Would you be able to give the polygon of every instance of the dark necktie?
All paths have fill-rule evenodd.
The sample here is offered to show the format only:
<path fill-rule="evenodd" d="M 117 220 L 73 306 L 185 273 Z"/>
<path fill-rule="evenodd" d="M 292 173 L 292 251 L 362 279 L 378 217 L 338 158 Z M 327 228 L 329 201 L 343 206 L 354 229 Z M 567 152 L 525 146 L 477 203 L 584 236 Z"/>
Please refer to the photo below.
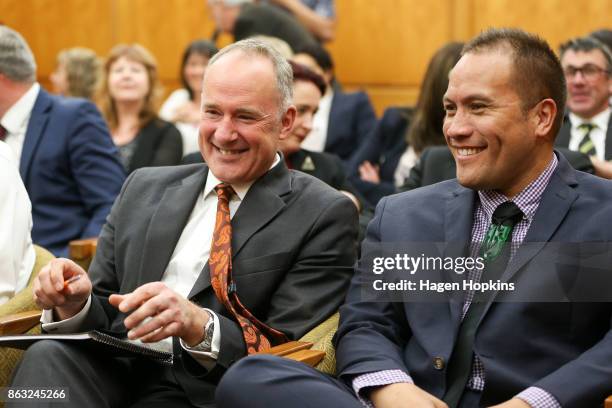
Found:
<path fill-rule="evenodd" d="M 493 293 L 480 292 L 473 300 L 462 322 L 448 366 L 447 379 L 448 389 L 443 400 L 452 408 L 457 406 L 464 391 L 470 376 L 473 359 L 473 350 L 475 334 L 479 323 L 483 315 L 485 308 Z M 480 249 L 480 256 L 485 259 L 485 266 L 481 280 L 486 279 L 495 281 L 501 277 L 510 258 L 513 227 L 522 219 L 523 214 L 515 203 L 508 201 L 498 206 L 492 215 L 492 222 L 486 234 Z"/>
<path fill-rule="evenodd" d="M 237 296 L 235 284 L 232 278 L 232 258 L 231 247 L 232 231 L 229 207 L 229 200 L 234 191 L 230 185 L 222 183 L 215 188 L 218 198 L 215 227 L 214 229 L 209 261 L 211 284 L 217 298 L 236 319 L 241 326 L 248 354 L 269 350 L 272 341 L 276 344 L 288 341 L 287 337 L 281 332 L 272 328 L 261 322 L 246 309 Z"/>
<path fill-rule="evenodd" d="M 590 136 L 591 131 L 596 127 L 594 124 L 588 123 L 584 123 L 580 125 L 579 124 L 578 129 L 583 130 L 585 133 L 579 145 L 579 150 L 580 152 L 590 156 L 596 154 L 596 150 L 593 142 Z"/>
<path fill-rule="evenodd" d="M 1 124 L 0 126 L 0 141 L 5 141 L 7 135 L 7 131 Z"/>

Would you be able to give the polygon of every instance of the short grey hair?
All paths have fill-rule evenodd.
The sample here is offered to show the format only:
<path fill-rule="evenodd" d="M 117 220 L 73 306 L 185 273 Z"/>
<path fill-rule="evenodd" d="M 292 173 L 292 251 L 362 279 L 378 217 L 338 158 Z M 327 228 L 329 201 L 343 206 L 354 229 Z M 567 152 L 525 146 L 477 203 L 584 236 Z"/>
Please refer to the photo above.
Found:
<path fill-rule="evenodd" d="M 17 32 L 5 26 L 0 25 L 0 73 L 4 75 L 12 81 L 26 83 L 34 82 L 36 79 L 36 63 L 32 52 L 24 38 Z"/>
<path fill-rule="evenodd" d="M 208 64 L 209 67 L 226 55 L 236 51 L 240 51 L 249 56 L 259 56 L 269 59 L 273 66 L 276 78 L 277 88 L 279 95 L 279 106 L 281 115 L 286 112 L 292 102 L 293 94 L 293 72 L 291 66 L 283 56 L 271 46 L 260 40 L 252 39 L 246 39 L 237 42 L 225 47 L 212 57 Z"/>

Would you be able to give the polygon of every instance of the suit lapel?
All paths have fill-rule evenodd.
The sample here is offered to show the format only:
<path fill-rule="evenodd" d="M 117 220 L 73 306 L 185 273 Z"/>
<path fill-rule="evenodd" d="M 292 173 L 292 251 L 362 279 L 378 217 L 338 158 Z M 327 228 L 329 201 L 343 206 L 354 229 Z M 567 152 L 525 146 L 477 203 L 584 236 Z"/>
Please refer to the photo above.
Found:
<path fill-rule="evenodd" d="M 251 186 L 239 207 L 232 220 L 232 260 L 236 259 L 240 254 L 241 249 L 256 232 L 267 224 L 284 208 L 286 204 L 282 197 L 291 191 L 291 175 L 284 163 L 284 158 L 281 158 L 281 162 Z M 187 298 L 191 298 L 210 286 L 210 271 L 207 263 L 194 285 Z M 233 274 L 239 274 L 241 271 L 232 271 Z"/>
<path fill-rule="evenodd" d="M 330 107 L 330 111 L 328 119 L 328 123 L 327 132 L 324 151 L 329 151 L 331 146 L 333 146 L 336 142 L 335 138 L 338 134 L 336 131 L 336 127 L 340 125 L 337 117 L 337 110 L 342 104 L 342 102 L 338 102 L 336 98 L 341 99 L 342 95 L 340 91 L 335 90 L 332 99 Z"/>
<path fill-rule="evenodd" d="M 555 145 L 560 147 L 569 148 L 570 139 L 571 123 L 567 114 L 564 117 L 563 123 L 559 131 L 555 141 Z"/>
<path fill-rule="evenodd" d="M 139 273 L 141 282 L 148 282 L 157 281 L 161 279 L 172 254 L 194 206 L 197 198 L 205 184 L 208 171 L 207 166 L 202 166 L 202 169 L 178 183 L 167 187 L 151 220 L 145 239 L 144 251 L 141 266 Z"/>
<path fill-rule="evenodd" d="M 605 160 L 612 160 L 612 115 L 611 113 L 610 118 L 608 124 L 605 140 Z"/>
<path fill-rule="evenodd" d="M 562 154 L 557 153 L 559 164 L 542 196 L 540 203 L 528 232 L 523 242 L 528 245 L 521 245 L 501 277 L 501 282 L 507 282 L 545 247 L 566 216 L 572 205 L 578 196 L 574 188 L 577 183 L 575 176 L 575 171 L 564 158 Z M 491 306 L 496 294 L 494 294 L 485 308 L 483 315 L 484 317 Z"/>
<path fill-rule="evenodd" d="M 450 199 L 446 202 L 445 233 L 445 243 L 450 244 L 444 252 L 444 256 L 454 258 L 466 256 L 466 251 L 469 251 L 469 244 L 470 244 L 476 193 L 472 190 L 459 186 Z M 461 319 L 462 304 L 463 299 L 451 299 L 449 304 L 454 333 L 458 329 Z M 463 276 L 451 274 L 451 280 L 458 282 L 463 281 Z"/>
<path fill-rule="evenodd" d="M 40 143 L 44 130 L 49 119 L 49 113 L 52 107 L 51 97 L 41 88 L 32 110 L 25 137 L 20 162 L 20 173 L 23 180 L 27 185 L 27 177 L 32 163 L 32 159 L 37 148 Z"/>

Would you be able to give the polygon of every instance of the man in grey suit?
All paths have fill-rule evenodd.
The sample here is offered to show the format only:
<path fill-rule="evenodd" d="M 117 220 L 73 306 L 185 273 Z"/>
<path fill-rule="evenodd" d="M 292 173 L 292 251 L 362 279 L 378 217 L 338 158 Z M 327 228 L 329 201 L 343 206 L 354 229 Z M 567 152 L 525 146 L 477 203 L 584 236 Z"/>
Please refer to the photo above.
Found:
<path fill-rule="evenodd" d="M 388 272 L 376 276 L 376 262 L 362 256 L 340 315 L 340 324 L 335 338 L 338 379 L 326 377 L 308 367 L 270 356 L 254 356 L 241 360 L 227 372 L 216 391 L 220 407 L 361 407 L 365 401 L 377 408 L 395 407 L 466 408 L 596 408 L 612 392 L 612 311 L 610 293 L 612 231 L 604 221 L 612 218 L 612 181 L 574 170 L 560 153 L 553 151 L 554 140 L 562 121 L 565 92 L 563 69 L 554 53 L 543 40 L 517 29 L 488 30 L 465 45 L 460 59 L 450 73 L 448 89 L 443 99 L 446 114 L 442 131 L 456 162 L 457 178 L 381 199 L 361 250 L 364 255 L 371 248 L 395 246 L 413 260 L 424 259 L 420 247 L 451 261 L 448 271 L 423 267 L 403 271 L 392 259 L 384 259 Z M 394 270 L 418 288 L 396 286 L 373 294 L 373 278 L 396 284 Z M 465 269 L 452 268 L 467 257 L 481 259 Z M 441 293 L 420 285 L 429 281 L 445 285 Z M 232 385 L 240 383 L 241 393 L 231 393 Z M 264 369 L 266 376 L 254 374 Z"/>
<path fill-rule="evenodd" d="M 141 359 L 126 359 L 96 355 L 74 345 L 43 340 L 30 347 L 14 377 L 13 387 L 69 387 L 69 406 L 212 407 L 215 384 L 230 365 L 247 354 L 251 337 L 243 325 L 243 319 L 258 320 L 281 338 L 297 339 L 333 313 L 342 300 L 350 278 L 356 250 L 357 212 L 348 198 L 312 177 L 288 170 L 278 150 L 278 141 L 288 135 L 297 112 L 291 103 L 292 71 L 288 63 L 276 52 L 258 41 L 247 40 L 230 45 L 211 59 L 204 80 L 200 148 L 207 164 L 137 170 L 126 182 L 103 229 L 89 274 L 67 259 L 57 259 L 42 270 L 34 286 L 36 301 L 44 310 L 43 329 L 48 332 L 68 332 L 103 329 L 126 333 L 130 339 L 174 348 L 174 364 L 169 368 Z M 220 277 L 215 267 L 224 256 L 217 252 L 227 239 L 231 240 L 231 263 L 226 292 L 217 292 Z M 231 309 L 237 310 L 240 302 L 253 316 L 231 312 L 224 299 L 233 296 Z M 223 213 L 220 188 L 233 188 Z M 222 223 L 231 216 L 231 235 Z M 64 288 L 64 281 L 76 276 L 81 277 Z M 268 337 L 272 346 L 279 341 Z"/>

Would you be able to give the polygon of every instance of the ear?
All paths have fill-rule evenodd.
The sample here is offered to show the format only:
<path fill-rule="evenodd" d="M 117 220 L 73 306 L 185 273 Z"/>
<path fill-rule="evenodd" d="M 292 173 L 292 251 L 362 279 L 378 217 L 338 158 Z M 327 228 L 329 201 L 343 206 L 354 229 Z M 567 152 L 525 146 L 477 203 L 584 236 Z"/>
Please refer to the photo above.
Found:
<path fill-rule="evenodd" d="M 534 134 L 539 138 L 546 138 L 551 140 L 554 140 L 555 135 L 550 135 L 557 112 L 557 106 L 553 99 L 548 98 L 541 101 L 531 109 L 530 116 L 531 116 L 530 120 L 534 127 Z"/>
<path fill-rule="evenodd" d="M 290 105 L 286 112 L 283 115 L 281 119 L 281 131 L 279 137 L 280 140 L 287 138 L 291 131 L 296 117 L 297 113 L 296 107 L 294 105 Z"/>

